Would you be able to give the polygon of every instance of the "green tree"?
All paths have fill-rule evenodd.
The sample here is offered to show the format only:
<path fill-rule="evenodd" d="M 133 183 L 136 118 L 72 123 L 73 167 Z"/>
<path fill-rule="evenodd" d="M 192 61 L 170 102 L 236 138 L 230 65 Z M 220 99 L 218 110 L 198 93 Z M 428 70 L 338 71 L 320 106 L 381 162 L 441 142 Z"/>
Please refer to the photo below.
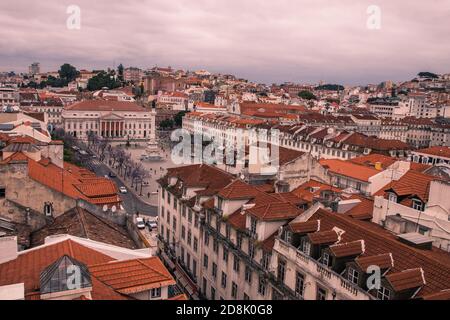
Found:
<path fill-rule="evenodd" d="M 112 89 L 116 88 L 120 86 L 120 82 L 116 80 L 112 72 L 106 73 L 108 72 L 102 71 L 88 81 L 88 90 L 92 91 L 99 90 L 105 87 L 109 88 L 107 89 Z"/>
<path fill-rule="evenodd" d="M 66 63 L 61 66 L 59 71 L 58 72 L 61 79 L 68 83 L 73 81 L 76 79 L 79 74 L 79 73 L 75 67 L 67 63 Z"/>
<path fill-rule="evenodd" d="M 122 64 L 119 64 L 118 69 L 117 67 L 118 74 L 118 78 L 120 81 L 124 81 L 124 68 Z"/>
<path fill-rule="evenodd" d="M 187 112 L 185 111 L 181 111 L 175 115 L 173 121 L 175 125 L 175 126 L 180 127 L 182 126 L 182 120 L 184 116 Z"/>
<path fill-rule="evenodd" d="M 419 77 L 426 78 L 434 78 L 434 79 L 438 78 L 438 75 L 435 74 L 430 72 L 419 72 L 418 75 Z"/>
<path fill-rule="evenodd" d="M 171 119 L 165 119 L 160 122 L 160 127 L 164 129 L 172 128 L 174 124 L 173 120 Z"/>
<path fill-rule="evenodd" d="M 302 90 L 304 91 L 300 91 L 298 94 L 299 97 L 306 100 L 317 100 L 317 97 L 311 92 L 307 90 Z"/>

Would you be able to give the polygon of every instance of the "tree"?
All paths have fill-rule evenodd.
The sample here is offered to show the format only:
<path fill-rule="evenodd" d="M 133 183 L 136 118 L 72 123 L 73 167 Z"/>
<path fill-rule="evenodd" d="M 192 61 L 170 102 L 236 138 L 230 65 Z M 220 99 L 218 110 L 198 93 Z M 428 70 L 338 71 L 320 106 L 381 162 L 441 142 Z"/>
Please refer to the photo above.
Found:
<path fill-rule="evenodd" d="M 105 87 L 109 88 L 107 89 L 112 89 L 116 88 L 120 86 L 120 82 L 115 79 L 113 72 L 108 73 L 104 71 L 102 71 L 88 81 L 88 90 L 93 91 L 100 90 Z"/>
<path fill-rule="evenodd" d="M 61 66 L 59 72 L 58 70 L 59 77 L 67 83 L 69 83 L 75 80 L 79 74 L 79 73 L 75 67 L 67 63 L 66 63 Z"/>
<path fill-rule="evenodd" d="M 431 78 L 435 79 L 438 78 L 438 75 L 430 72 L 419 72 L 418 75 L 419 77 L 424 78 Z"/>
<path fill-rule="evenodd" d="M 124 81 L 124 68 L 122 64 L 119 64 L 118 68 L 117 69 L 118 73 L 118 77 L 119 81 Z"/>
<path fill-rule="evenodd" d="M 160 122 L 160 127 L 164 129 L 172 128 L 174 124 L 173 120 L 171 119 L 166 119 Z"/>
<path fill-rule="evenodd" d="M 175 126 L 180 127 L 182 126 L 182 120 L 184 116 L 187 112 L 185 111 L 181 111 L 175 115 L 173 120 L 175 125 Z"/>
<path fill-rule="evenodd" d="M 307 90 L 302 90 L 304 91 L 300 91 L 298 94 L 299 97 L 306 100 L 317 100 L 317 97 L 311 92 Z"/>

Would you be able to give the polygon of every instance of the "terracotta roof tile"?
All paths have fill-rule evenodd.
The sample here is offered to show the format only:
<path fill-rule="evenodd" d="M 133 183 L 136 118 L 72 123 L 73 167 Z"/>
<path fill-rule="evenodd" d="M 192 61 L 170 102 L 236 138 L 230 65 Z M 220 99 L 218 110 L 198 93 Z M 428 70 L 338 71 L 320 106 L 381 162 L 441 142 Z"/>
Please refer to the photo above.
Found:
<path fill-rule="evenodd" d="M 310 220 L 312 221 L 299 222 L 291 223 L 289 224 L 289 228 L 292 232 L 302 234 L 311 233 L 320 231 L 320 220 Z"/>
<path fill-rule="evenodd" d="M 384 253 L 386 254 L 381 254 L 372 256 L 368 256 L 360 257 L 356 258 L 355 261 L 360 267 L 362 270 L 366 271 L 369 267 L 373 265 L 378 266 L 381 270 L 386 269 L 393 268 L 394 266 L 394 262 L 392 256 L 392 254 L 388 253 Z"/>
<path fill-rule="evenodd" d="M 335 230 L 327 230 L 329 231 L 324 231 L 311 233 L 307 234 L 310 241 L 313 245 L 320 245 L 331 244 L 336 243 L 339 239 L 339 237 Z"/>
<path fill-rule="evenodd" d="M 392 287 L 395 291 L 399 292 L 410 289 L 418 288 L 426 284 L 426 279 L 425 281 L 424 273 L 422 268 L 416 268 L 414 269 L 404 270 L 400 272 L 390 274 L 385 277 L 389 282 Z"/>
<path fill-rule="evenodd" d="M 350 242 L 346 243 L 338 244 L 330 246 L 330 250 L 333 255 L 338 258 L 344 257 L 355 256 L 359 255 L 364 253 L 365 248 L 364 247 L 364 240 L 360 240 L 358 241 Z"/>
<path fill-rule="evenodd" d="M 114 289 L 114 290 L 123 294 L 131 294 L 140 292 L 154 288 L 176 284 L 176 282 L 161 262 L 156 256 L 151 258 L 130 260 L 122 261 L 114 261 L 96 265 L 90 265 L 89 270 L 91 274 L 102 282 Z"/>

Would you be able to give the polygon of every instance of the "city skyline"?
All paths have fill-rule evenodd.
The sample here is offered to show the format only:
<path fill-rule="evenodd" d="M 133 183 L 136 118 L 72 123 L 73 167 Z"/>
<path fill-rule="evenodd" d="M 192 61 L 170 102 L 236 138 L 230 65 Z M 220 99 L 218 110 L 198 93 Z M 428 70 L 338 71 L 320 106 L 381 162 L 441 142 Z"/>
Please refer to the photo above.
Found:
<path fill-rule="evenodd" d="M 347 85 L 378 83 L 386 80 L 408 81 L 421 71 L 447 73 L 450 68 L 448 59 L 450 44 L 442 41 L 448 33 L 450 26 L 445 18 L 450 9 L 448 1 L 435 1 L 436 6 L 398 2 L 392 4 L 382 0 L 376 4 L 380 10 L 380 29 L 371 30 L 367 25 L 370 2 L 364 1 L 354 4 L 348 1 L 335 4 L 324 1 L 285 1 L 275 4 L 246 1 L 237 6 L 223 2 L 197 2 L 175 1 L 169 4 L 151 0 L 139 8 L 136 1 L 123 1 L 119 4 L 92 3 L 82 0 L 73 4 L 81 8 L 80 29 L 70 30 L 66 24 L 70 15 L 66 10 L 72 3 L 60 3 L 30 4 L 25 1 L 8 1 L 0 3 L 2 22 L 0 44 L 4 50 L 0 53 L 1 71 L 25 72 L 30 62 L 39 61 L 45 71 L 57 70 L 61 64 L 68 62 L 80 69 L 102 69 L 120 64 L 139 67 L 168 66 L 192 70 L 205 69 L 215 73 L 230 73 L 249 80 L 268 84 L 285 82 L 336 83 Z"/>

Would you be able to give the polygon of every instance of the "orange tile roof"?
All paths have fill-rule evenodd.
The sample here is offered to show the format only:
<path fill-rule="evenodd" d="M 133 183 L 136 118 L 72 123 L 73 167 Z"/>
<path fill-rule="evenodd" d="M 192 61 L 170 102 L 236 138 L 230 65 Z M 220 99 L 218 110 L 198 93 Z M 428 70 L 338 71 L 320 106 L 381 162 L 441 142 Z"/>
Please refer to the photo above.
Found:
<path fill-rule="evenodd" d="M 444 251 L 434 247 L 430 250 L 419 249 L 403 243 L 399 241 L 397 236 L 379 226 L 371 222 L 356 220 L 346 215 L 332 213 L 325 210 L 319 210 L 307 221 L 316 220 L 320 220 L 321 230 L 335 233 L 332 229 L 336 227 L 345 231 L 341 236 L 341 243 L 364 240 L 365 253 L 360 257 L 370 257 L 383 254 L 391 254 L 394 265 L 391 269 L 388 274 L 401 272 L 405 270 L 423 268 L 426 283 L 422 289 L 418 294 L 418 297 L 425 296 L 446 289 L 450 289 L 450 255 Z M 413 272 L 415 278 L 418 274 L 417 272 Z M 395 276 L 393 281 L 397 280 Z"/>
<path fill-rule="evenodd" d="M 432 147 L 415 151 L 415 152 L 420 153 L 427 154 L 433 156 L 441 157 L 450 158 L 450 148 L 448 147 L 439 146 L 436 146 Z"/>
<path fill-rule="evenodd" d="M 28 159 L 28 174 L 30 178 L 52 189 L 62 193 L 74 199 L 82 199 L 95 204 L 118 204 L 121 202 L 120 198 L 117 194 L 117 188 L 113 182 L 105 178 L 96 177 L 95 174 L 87 170 L 65 162 L 63 169 L 44 159 L 38 162 Z M 94 180 L 83 180 L 86 176 Z"/>
<path fill-rule="evenodd" d="M 155 257 L 122 261 L 112 261 L 95 265 L 90 265 L 89 268 L 90 273 L 95 277 L 118 292 L 124 294 L 131 294 L 140 292 L 163 286 L 174 285 L 176 282 L 162 263 L 159 258 Z"/>
<path fill-rule="evenodd" d="M 342 192 L 342 190 L 332 186 L 331 185 L 322 183 L 315 180 L 311 179 L 298 187 L 291 192 L 292 193 L 298 197 L 308 202 L 312 202 L 314 198 L 315 197 L 319 197 L 321 192 L 327 190 L 333 191 L 336 192 Z"/>
<path fill-rule="evenodd" d="M 416 268 L 414 269 L 404 270 L 400 272 L 390 274 L 386 276 L 386 278 L 392 287 L 395 291 L 399 292 L 410 289 L 418 288 L 426 284 L 422 268 Z"/>
<path fill-rule="evenodd" d="M 370 177 L 371 177 L 381 172 L 380 171 L 364 166 L 360 165 L 347 161 L 336 159 L 322 159 L 318 161 L 322 166 L 327 167 L 329 171 L 335 174 L 352 178 L 361 181 L 368 182 Z"/>
<path fill-rule="evenodd" d="M 84 246 L 71 240 L 64 241 L 30 250 L 20 254 L 16 259 L 0 264 L 0 286 L 23 282 L 25 286 L 25 291 L 26 295 L 33 293 L 39 292 L 39 281 L 40 273 L 47 267 L 62 256 L 66 254 L 87 265 L 103 263 L 114 260 L 114 259 L 104 254 Z M 125 297 L 116 292 L 93 277 L 92 280 L 93 287 L 92 296 L 94 300 L 102 300 L 125 299 Z"/>
<path fill-rule="evenodd" d="M 362 165 L 373 168 L 375 167 L 376 163 L 381 163 L 383 169 L 385 169 L 390 166 L 397 161 L 396 159 L 385 155 L 377 154 L 371 154 L 369 155 L 363 156 L 351 159 L 349 161 L 356 164 Z"/>
<path fill-rule="evenodd" d="M 357 241 L 337 244 L 330 246 L 330 250 L 333 255 L 338 258 L 344 257 L 355 256 L 359 255 L 363 253 L 364 253 L 364 242 L 363 240 L 359 240 Z"/>
<path fill-rule="evenodd" d="M 100 100 L 84 100 L 71 105 L 65 108 L 66 110 L 75 111 L 116 111 L 137 112 L 149 112 L 145 109 L 133 102 L 112 101 Z"/>
<path fill-rule="evenodd" d="M 415 196 L 419 197 L 422 201 L 427 202 L 429 195 L 429 188 L 431 181 L 439 180 L 439 178 L 418 172 L 410 170 L 397 181 L 392 182 L 384 191 L 391 191 L 395 192 L 399 196 Z"/>

